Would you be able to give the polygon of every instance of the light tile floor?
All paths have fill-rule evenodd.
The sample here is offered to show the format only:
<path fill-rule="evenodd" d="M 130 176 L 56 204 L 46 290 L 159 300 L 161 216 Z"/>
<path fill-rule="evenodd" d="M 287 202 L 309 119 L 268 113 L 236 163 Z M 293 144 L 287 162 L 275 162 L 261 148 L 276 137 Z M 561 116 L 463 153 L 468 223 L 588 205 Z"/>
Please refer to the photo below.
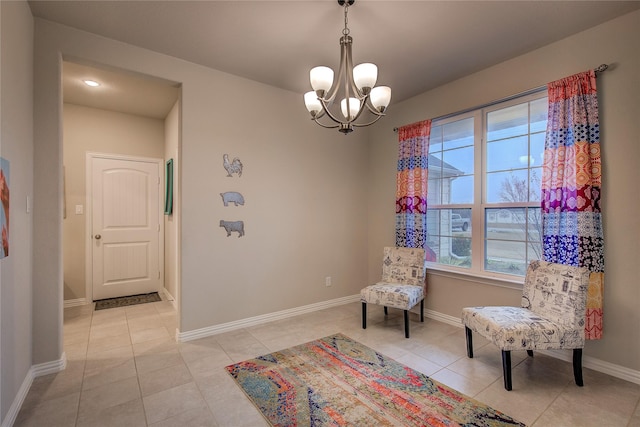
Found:
<path fill-rule="evenodd" d="M 412 314 L 411 339 L 404 339 L 401 312 L 392 310 L 386 320 L 380 307 L 370 306 L 367 330 L 361 329 L 360 304 L 354 303 L 183 343 L 175 343 L 176 313 L 168 301 L 154 303 L 94 312 L 92 305 L 65 309 L 64 344 L 69 366 L 64 371 L 35 379 L 16 421 L 15 426 L 119 426 L 187 427 L 192 426 L 267 426 L 266 422 L 223 369 L 226 365 L 340 332 L 444 383 L 531 426 L 607 426 L 640 426 L 640 386 L 588 369 L 584 370 L 584 388 L 575 387 L 570 363 L 540 354 L 528 359 L 525 352 L 513 353 L 513 391 L 508 392 L 503 389 L 500 351 L 475 335 L 475 359 L 467 359 L 463 329 L 429 319 L 421 324 Z"/>

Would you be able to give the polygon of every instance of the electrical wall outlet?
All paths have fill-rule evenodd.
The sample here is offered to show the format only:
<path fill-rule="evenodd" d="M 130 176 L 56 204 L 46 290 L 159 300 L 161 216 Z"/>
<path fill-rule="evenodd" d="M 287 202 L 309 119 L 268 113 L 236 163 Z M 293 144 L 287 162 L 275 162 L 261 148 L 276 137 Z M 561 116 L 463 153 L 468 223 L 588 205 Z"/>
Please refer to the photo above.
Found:
<path fill-rule="evenodd" d="M 327 276 L 326 278 L 325 276 L 325 286 L 328 287 L 332 286 L 332 280 L 331 276 Z"/>

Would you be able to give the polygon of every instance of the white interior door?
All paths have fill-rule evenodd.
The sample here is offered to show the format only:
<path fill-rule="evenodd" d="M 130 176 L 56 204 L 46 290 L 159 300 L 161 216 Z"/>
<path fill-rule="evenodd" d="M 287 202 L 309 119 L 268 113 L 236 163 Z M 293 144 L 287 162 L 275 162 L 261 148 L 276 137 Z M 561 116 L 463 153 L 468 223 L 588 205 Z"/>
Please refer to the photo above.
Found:
<path fill-rule="evenodd" d="M 160 204 L 160 161 L 148 161 L 131 159 L 100 157 L 91 157 L 91 216 L 92 276 L 93 300 L 160 291 L 162 287 L 161 262 L 161 253 L 163 249 L 160 243 L 161 230 L 160 221 L 162 214 Z"/>

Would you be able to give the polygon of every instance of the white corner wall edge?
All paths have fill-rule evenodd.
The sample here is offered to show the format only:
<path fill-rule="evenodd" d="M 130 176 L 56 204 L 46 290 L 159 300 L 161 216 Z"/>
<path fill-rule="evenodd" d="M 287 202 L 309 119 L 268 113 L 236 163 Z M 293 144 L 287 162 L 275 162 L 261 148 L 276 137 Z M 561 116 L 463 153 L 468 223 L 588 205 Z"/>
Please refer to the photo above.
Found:
<path fill-rule="evenodd" d="M 41 376 L 59 372 L 64 370 L 67 365 L 66 353 L 63 352 L 62 357 L 58 360 L 35 365 L 30 368 L 6 416 L 1 425 L 1 427 L 11 427 L 15 422 L 19 412 L 29 391 L 34 379 Z"/>
<path fill-rule="evenodd" d="M 178 342 L 185 342 L 214 335 L 247 327 L 261 325 L 268 322 L 284 319 L 299 315 L 313 312 L 324 309 L 360 301 L 360 294 L 339 298 L 281 311 L 231 322 L 185 332 L 176 331 L 176 338 Z"/>
<path fill-rule="evenodd" d="M 176 312 L 178 311 L 177 301 L 176 300 L 166 288 L 162 288 L 162 291 L 165 296 L 165 297 L 172 305 Z"/>
<path fill-rule="evenodd" d="M 587 368 L 619 378 L 636 384 L 640 384 L 640 371 L 627 368 L 587 356 L 583 356 L 583 368 Z M 462 328 L 463 326 L 461 319 L 430 310 L 425 310 L 425 316 L 441 322 Z M 572 363 L 572 353 L 568 350 L 540 350 L 540 352 L 552 357 Z"/>

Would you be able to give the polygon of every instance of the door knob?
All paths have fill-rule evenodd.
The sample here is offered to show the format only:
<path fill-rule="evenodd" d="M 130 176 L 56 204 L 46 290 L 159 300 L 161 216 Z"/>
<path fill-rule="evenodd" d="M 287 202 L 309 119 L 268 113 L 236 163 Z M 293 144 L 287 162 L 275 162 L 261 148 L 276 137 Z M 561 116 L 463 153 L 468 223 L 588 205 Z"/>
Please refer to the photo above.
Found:
<path fill-rule="evenodd" d="M 101 235 L 99 234 L 98 234 L 94 236 L 96 240 L 97 240 L 101 239 Z"/>

